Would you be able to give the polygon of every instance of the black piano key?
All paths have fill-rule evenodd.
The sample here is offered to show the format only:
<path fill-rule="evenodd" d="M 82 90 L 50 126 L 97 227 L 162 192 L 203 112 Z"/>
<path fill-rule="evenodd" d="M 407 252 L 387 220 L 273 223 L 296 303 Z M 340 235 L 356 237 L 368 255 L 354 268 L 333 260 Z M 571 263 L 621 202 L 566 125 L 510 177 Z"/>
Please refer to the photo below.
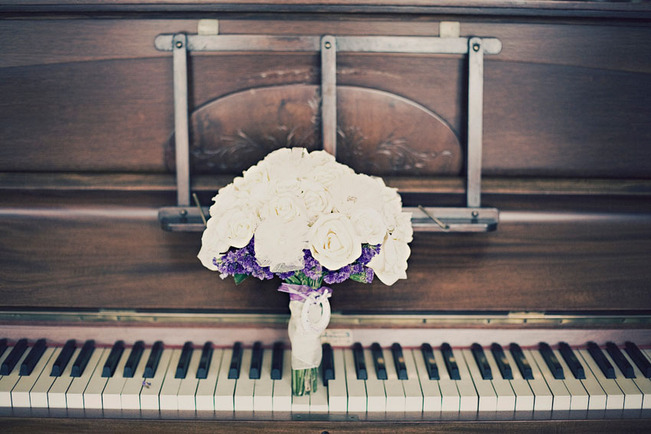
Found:
<path fill-rule="evenodd" d="M 261 374 L 261 370 L 263 358 L 263 350 L 261 342 L 256 341 L 253 346 L 250 366 L 249 375 L 249 379 L 260 379 Z"/>
<path fill-rule="evenodd" d="M 95 349 L 95 340 L 87 340 L 84 344 L 79 354 L 73 364 L 71 371 L 71 377 L 81 377 Z"/>
<path fill-rule="evenodd" d="M 12 371 L 26 350 L 27 350 L 28 342 L 26 338 L 22 338 L 14 346 L 11 351 L 5 359 L 0 367 L 0 375 L 9 375 Z"/>
<path fill-rule="evenodd" d="M 544 342 L 539 342 L 539 351 L 552 374 L 555 379 L 565 379 L 565 377 L 563 369 L 550 346 Z"/>
<path fill-rule="evenodd" d="M 595 361 L 606 378 L 611 379 L 615 379 L 616 377 L 614 369 L 611 363 L 607 359 L 603 353 L 600 347 L 594 342 L 588 342 L 587 347 L 589 353 L 594 360 Z"/>
<path fill-rule="evenodd" d="M 6 338 L 2 338 L 4 339 L 0 339 L 0 357 L 2 357 L 2 356 L 8 347 L 8 339 Z"/>
<path fill-rule="evenodd" d="M 359 380 L 368 380 L 368 374 L 364 356 L 364 351 L 362 345 L 358 342 L 359 343 L 354 343 L 352 351 L 353 353 L 355 368 L 358 381 Z"/>
<path fill-rule="evenodd" d="M 175 378 L 181 379 L 185 379 L 187 375 L 188 368 L 190 363 L 193 352 L 193 343 L 189 341 L 186 341 L 182 349 L 182 352 L 177 365 L 175 373 Z"/>
<path fill-rule="evenodd" d="M 144 351 L 144 342 L 140 340 L 134 343 L 124 368 L 123 373 L 123 378 L 133 378 L 135 371 Z"/>
<path fill-rule="evenodd" d="M 626 378 L 635 378 L 635 375 L 633 367 L 628 361 L 621 351 L 617 345 L 612 342 L 606 342 L 606 350 L 620 370 L 625 377 Z"/>
<path fill-rule="evenodd" d="M 499 370 L 503 379 L 510 380 L 514 379 L 511 367 L 501 345 L 494 343 L 491 346 L 491 352 L 495 360 Z"/>
<path fill-rule="evenodd" d="M 584 369 L 580 362 L 569 345 L 564 342 L 559 342 L 559 351 L 565 362 L 568 366 L 573 375 L 577 379 L 584 379 L 586 378 Z"/>
<path fill-rule="evenodd" d="M 452 380 L 461 380 L 460 375 L 459 369 L 453 351 L 451 347 L 448 343 L 443 343 L 440 348 L 447 370 L 449 375 Z"/>
<path fill-rule="evenodd" d="M 239 379 L 242 357 L 242 346 L 241 342 L 236 342 L 233 346 L 232 353 L 232 357 L 230 363 L 228 375 L 228 379 Z"/>
<path fill-rule="evenodd" d="M 55 361 L 51 371 L 50 376 L 53 376 L 57 377 L 61 376 L 64 370 L 68 364 L 76 348 L 76 341 L 73 339 L 69 339 L 66 343 L 59 354 L 59 355 Z"/>
<path fill-rule="evenodd" d="M 532 369 L 521 348 L 518 344 L 514 343 L 510 343 L 509 350 L 523 378 L 527 380 L 534 380 Z"/>
<path fill-rule="evenodd" d="M 492 371 L 485 354 L 483 348 L 477 343 L 473 343 L 471 346 L 471 351 L 478 367 L 481 375 L 484 380 L 492 380 L 493 378 Z"/>
<path fill-rule="evenodd" d="M 276 380 L 282 379 L 283 366 L 284 352 L 284 342 L 275 342 L 273 347 L 272 356 L 271 379 Z"/>
<path fill-rule="evenodd" d="M 648 360 L 640 350 L 635 343 L 628 341 L 625 344 L 625 349 L 627 353 L 631 358 L 638 368 L 646 378 L 651 378 L 651 364 Z"/>
<path fill-rule="evenodd" d="M 101 377 L 112 377 L 114 374 L 118 363 L 124 351 L 124 341 L 120 340 L 120 341 L 115 342 L 103 367 L 102 373 Z"/>
<path fill-rule="evenodd" d="M 20 367 L 19 375 L 24 376 L 32 375 L 31 374 L 35 366 L 41 358 L 44 353 L 46 349 L 46 339 L 39 339 L 35 344 L 30 351 L 28 355 L 24 360 Z"/>
<path fill-rule="evenodd" d="M 440 380 L 440 377 L 434 354 L 431 345 L 427 343 L 423 343 L 421 346 L 421 352 L 423 356 L 426 369 L 430 380 Z"/>
<path fill-rule="evenodd" d="M 371 346 L 371 352 L 377 377 L 377 379 L 384 380 L 388 379 L 387 375 L 386 364 L 385 358 L 384 358 L 382 349 L 378 343 L 373 343 Z"/>
<path fill-rule="evenodd" d="M 203 346 L 198 367 L 196 375 L 196 379 L 206 379 L 208 374 L 213 354 L 213 347 L 212 342 L 208 341 Z"/>
<path fill-rule="evenodd" d="M 332 347 L 331 348 L 330 344 L 324 343 L 322 346 L 322 372 L 323 382 L 325 386 L 328 386 L 328 381 L 335 378 L 334 367 L 334 359 Z"/>
<path fill-rule="evenodd" d="M 400 343 L 393 343 L 391 349 L 392 353 L 395 367 L 398 379 L 403 380 L 407 380 L 408 376 L 403 353 Z"/>
<path fill-rule="evenodd" d="M 156 341 L 153 346 L 148 359 L 145 366 L 145 371 L 142 378 L 153 378 L 157 370 L 162 354 L 164 347 L 162 341 Z"/>

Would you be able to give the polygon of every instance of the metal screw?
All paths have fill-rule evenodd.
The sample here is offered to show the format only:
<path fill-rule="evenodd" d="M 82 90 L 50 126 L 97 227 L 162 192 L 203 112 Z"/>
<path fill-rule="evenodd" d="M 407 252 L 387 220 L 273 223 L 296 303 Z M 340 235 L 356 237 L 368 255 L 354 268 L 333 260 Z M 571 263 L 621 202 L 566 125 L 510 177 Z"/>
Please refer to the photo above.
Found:
<path fill-rule="evenodd" d="M 472 213 L 471 214 L 473 218 L 477 218 L 479 214 L 478 211 L 472 211 Z"/>
<path fill-rule="evenodd" d="M 176 47 L 178 48 L 182 48 L 183 46 L 183 42 L 181 41 L 177 41 L 176 43 Z"/>
<path fill-rule="evenodd" d="M 478 43 L 474 43 L 476 44 L 473 44 L 473 51 L 478 52 L 480 48 L 480 45 Z"/>
<path fill-rule="evenodd" d="M 183 217 L 185 217 L 188 213 L 186 209 L 181 209 L 179 212 L 179 214 Z"/>
<path fill-rule="evenodd" d="M 324 44 L 324 46 L 326 49 L 330 49 L 332 45 L 331 44 L 329 41 L 326 41 Z"/>

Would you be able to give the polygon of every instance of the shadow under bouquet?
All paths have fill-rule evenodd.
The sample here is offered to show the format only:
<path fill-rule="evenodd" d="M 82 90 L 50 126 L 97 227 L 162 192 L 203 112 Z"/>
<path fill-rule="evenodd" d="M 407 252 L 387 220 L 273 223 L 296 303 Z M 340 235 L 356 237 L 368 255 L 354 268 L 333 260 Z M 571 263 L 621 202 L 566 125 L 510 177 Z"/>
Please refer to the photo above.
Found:
<path fill-rule="evenodd" d="M 376 275 L 385 285 L 391 285 L 399 279 L 405 279 L 412 235 L 411 214 L 402 212 L 401 200 L 396 189 L 387 187 L 381 178 L 358 174 L 324 151 L 309 152 L 303 148 L 281 148 L 271 153 L 220 190 L 214 198 L 198 257 L 206 268 L 219 272 L 222 279 L 232 275 L 237 284 L 250 276 L 263 280 L 279 277 L 282 281 L 279 291 L 289 293 L 290 320 L 288 327 L 292 358 L 292 392 L 298 396 L 316 391 L 318 370 L 322 358 L 320 337 L 330 321 L 329 286 L 350 279 L 363 283 L 371 283 Z"/>

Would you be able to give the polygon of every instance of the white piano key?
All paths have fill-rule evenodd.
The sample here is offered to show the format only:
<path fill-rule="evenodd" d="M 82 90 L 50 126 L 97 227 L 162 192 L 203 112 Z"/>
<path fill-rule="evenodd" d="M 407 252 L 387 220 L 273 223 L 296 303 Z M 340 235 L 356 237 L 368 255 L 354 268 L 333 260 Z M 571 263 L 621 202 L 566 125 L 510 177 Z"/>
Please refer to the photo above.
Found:
<path fill-rule="evenodd" d="M 493 387 L 491 380 L 484 380 L 482 377 L 478 367 L 470 350 L 463 350 L 459 351 L 461 357 L 457 357 L 457 359 L 464 359 L 461 361 L 465 361 L 465 365 L 475 386 L 479 400 L 478 405 L 478 410 L 481 412 L 495 412 L 497 409 L 497 396 Z"/>
<path fill-rule="evenodd" d="M 357 379 L 354 361 L 353 353 L 351 349 L 345 349 L 344 354 L 348 395 L 348 412 L 367 412 L 367 398 L 365 381 Z"/>
<path fill-rule="evenodd" d="M 457 387 L 459 391 L 460 401 L 460 405 L 459 412 L 476 412 L 479 407 L 479 396 L 465 362 L 465 360 L 459 349 L 454 352 L 458 367 L 461 380 L 456 380 Z"/>
<path fill-rule="evenodd" d="M 234 411 L 234 391 L 237 380 L 228 378 L 228 374 L 233 353 L 232 349 L 230 348 L 224 350 L 221 363 L 216 387 L 215 392 L 214 403 L 216 411 Z M 240 371 L 240 376 L 241 378 L 244 372 Z"/>
<path fill-rule="evenodd" d="M 122 409 L 127 410 L 140 410 L 140 394 L 143 387 L 144 374 L 146 365 L 151 353 L 151 348 L 145 348 L 134 371 L 134 375 L 130 378 L 126 378 L 120 395 L 120 404 Z M 128 361 L 128 355 L 126 358 Z"/>
<path fill-rule="evenodd" d="M 38 363 L 35 365 L 31 375 L 25 376 L 21 376 L 19 380 L 11 391 L 11 396 L 12 406 L 15 408 L 30 408 L 30 400 L 29 393 L 41 374 L 55 350 L 54 348 L 47 348 Z"/>
<path fill-rule="evenodd" d="M 57 377 L 48 391 L 48 408 L 67 408 L 66 397 L 66 393 L 73 379 L 71 376 L 72 366 L 81 350 L 80 348 L 76 348 L 64 370 L 59 377 Z"/>
<path fill-rule="evenodd" d="M 643 396 L 641 391 L 631 379 L 625 378 L 623 374 L 617 365 L 606 351 L 603 353 L 613 366 L 615 371 L 616 376 L 615 381 L 624 394 L 624 409 L 628 410 L 635 409 L 642 409 Z"/>
<path fill-rule="evenodd" d="M 291 367 L 291 350 L 284 350 L 283 361 L 283 365 L 281 379 L 273 381 L 273 397 L 272 401 L 273 407 L 273 412 L 290 412 L 292 408 Z"/>
<path fill-rule="evenodd" d="M 11 392 L 15 385 L 19 381 L 20 377 L 19 373 L 21 365 L 29 353 L 31 347 L 28 347 L 21 357 L 18 362 L 13 369 L 8 375 L 5 375 L 0 378 L 0 407 L 12 407 L 11 398 Z M 12 349 L 8 347 L 6 351 L 10 351 Z"/>
<path fill-rule="evenodd" d="M 367 412 L 386 412 L 386 395 L 383 380 L 378 379 L 372 354 L 369 348 L 364 348 L 364 353 L 366 365 L 367 366 L 368 378 L 365 382 L 366 383 L 367 401 Z"/>
<path fill-rule="evenodd" d="M 569 411 L 571 406 L 571 397 L 570 393 L 567 389 L 563 380 L 559 380 L 555 379 L 539 352 L 540 351 L 533 349 L 535 350 L 522 350 L 533 369 L 534 363 L 537 367 L 539 373 L 540 372 L 553 396 L 552 411 Z"/>
<path fill-rule="evenodd" d="M 218 379 L 221 364 L 223 360 L 223 349 L 213 349 L 213 353 L 207 376 L 205 379 L 199 379 L 195 399 L 197 411 L 212 411 L 215 409 L 214 402 L 215 391 Z"/>
<path fill-rule="evenodd" d="M 178 408 L 180 410 L 194 411 L 196 409 L 195 396 L 199 380 L 196 377 L 196 375 L 201 357 L 202 349 L 194 349 L 193 351 L 185 378 L 181 380 L 177 394 Z"/>
<path fill-rule="evenodd" d="M 394 413 L 406 411 L 406 403 L 405 394 L 403 386 L 403 380 L 399 380 L 396 371 L 393 355 L 390 349 L 383 349 L 383 356 L 386 363 L 387 378 L 384 382 L 386 397 L 386 411 Z"/>
<path fill-rule="evenodd" d="M 442 407 L 442 400 L 441 391 L 439 387 L 439 380 L 434 380 L 430 379 L 424 361 L 423 356 L 420 350 L 415 349 L 410 351 L 414 365 L 416 369 L 422 395 L 422 409 L 424 413 L 433 412 L 440 412 Z M 455 408 L 458 412 L 458 393 L 456 386 L 452 385 L 457 397 L 457 402 Z M 439 360 L 437 360 L 437 365 L 440 369 Z M 449 378 L 447 382 L 451 382 Z"/>
<path fill-rule="evenodd" d="M 84 409 L 84 393 L 101 359 L 104 354 L 105 350 L 101 348 L 95 348 L 81 376 L 73 379 L 66 393 L 66 401 L 68 409 Z"/>
<path fill-rule="evenodd" d="M 404 349 L 403 353 L 408 380 L 402 380 L 405 397 L 405 410 L 408 412 L 414 412 L 419 413 L 423 411 L 423 394 L 418 376 L 418 372 L 415 363 L 413 353 L 411 350 Z M 439 393 L 438 391 L 440 399 L 440 390 Z"/>
<path fill-rule="evenodd" d="M 102 404 L 104 409 L 121 409 L 121 396 L 122 390 L 127 379 L 123 375 L 125 366 L 129 356 L 130 348 L 125 348 L 115 369 L 113 376 L 109 378 L 102 394 Z"/>
<path fill-rule="evenodd" d="M 646 378 L 642 373 L 637 366 L 625 351 L 622 352 L 632 366 L 633 366 L 635 377 L 633 380 L 636 385 L 641 392 L 643 397 L 642 409 L 651 409 L 651 380 Z"/>
<path fill-rule="evenodd" d="M 242 353 L 242 359 L 240 375 L 235 386 L 234 397 L 234 407 L 235 411 L 253 411 L 253 400 L 255 384 L 255 380 L 249 378 L 250 364 L 251 366 L 252 349 L 244 349 Z"/>
<path fill-rule="evenodd" d="M 491 351 L 487 350 L 485 354 L 493 375 L 493 379 L 491 381 L 497 397 L 497 403 L 496 407 L 497 411 L 502 411 L 513 412 L 516 408 L 516 396 L 509 380 L 504 380 Z M 531 408 L 528 410 L 533 410 L 533 399 L 531 399 Z"/>
<path fill-rule="evenodd" d="M 508 349 L 504 349 L 504 354 L 508 361 L 512 371 L 513 379 L 509 381 L 516 396 L 515 409 L 516 412 L 526 412 L 536 410 L 535 403 L 537 398 L 532 389 L 531 384 L 537 382 L 536 387 L 541 391 L 540 400 L 540 411 L 551 411 L 552 405 L 552 397 L 551 393 L 542 379 L 536 380 L 535 379 L 529 381 L 524 379 L 520 372 L 518 367 Z"/>
<path fill-rule="evenodd" d="M 309 409 L 310 413 L 328 413 L 328 404 L 327 389 L 323 382 L 323 377 L 320 369 L 317 381 L 317 390 L 312 392 L 310 395 L 310 402 Z M 256 393 L 257 395 L 257 388 Z"/>
<path fill-rule="evenodd" d="M 567 389 L 571 396 L 570 409 L 574 411 L 579 410 L 587 410 L 589 402 L 589 395 L 583 386 L 582 382 L 574 377 L 571 371 L 560 353 L 558 349 L 553 350 L 554 354 L 562 367 L 566 378 L 563 381 Z"/>
<path fill-rule="evenodd" d="M 162 386 L 159 395 L 159 406 L 161 411 L 168 410 L 175 411 L 173 410 L 178 410 L 178 391 L 181 383 L 181 379 L 175 378 L 176 371 L 182 351 L 181 349 L 172 349 L 170 361 L 164 377 Z"/>
<path fill-rule="evenodd" d="M 330 412 L 347 412 L 347 399 L 346 376 L 344 356 L 344 350 L 340 349 L 333 349 L 334 368 L 335 378 L 328 381 L 327 391 L 328 393 L 328 403 Z"/>
<path fill-rule="evenodd" d="M 272 350 L 268 348 L 264 348 L 262 354 L 262 359 L 260 375 L 260 379 L 255 380 L 253 402 L 253 408 L 254 412 L 271 412 L 273 409 L 273 381 L 271 378 Z"/>
<path fill-rule="evenodd" d="M 30 402 L 30 406 L 33 408 L 47 408 L 48 406 L 47 394 L 56 377 L 49 376 L 56 360 L 62 349 L 61 347 L 57 347 L 48 361 L 39 377 L 32 388 L 29 392 Z"/>
<path fill-rule="evenodd" d="M 586 378 L 581 381 L 589 396 L 588 410 L 605 410 L 607 405 L 607 396 L 591 369 L 585 361 L 582 356 L 579 349 L 574 349 L 574 353 L 579 361 L 583 366 L 585 375 Z"/>
<path fill-rule="evenodd" d="M 142 378 L 143 386 L 140 393 L 140 404 L 141 410 L 150 411 L 156 411 L 160 410 L 160 395 L 173 354 L 174 350 L 167 348 L 162 351 L 158 366 L 152 378 Z M 171 369 L 176 369 L 176 363 Z"/>
<path fill-rule="evenodd" d="M 582 360 L 589 369 L 604 391 L 606 395 L 606 410 L 619 410 L 624 408 L 624 394 L 616 383 L 614 379 L 609 379 L 605 377 L 603 373 L 587 350 L 581 349 L 575 352 L 581 356 Z"/>
<path fill-rule="evenodd" d="M 460 412 L 462 396 L 457 386 L 458 380 L 452 380 L 449 375 L 442 354 L 440 350 L 436 349 L 433 353 L 437 362 L 438 369 L 440 377 L 439 386 L 442 399 L 441 412 Z M 472 403 L 466 402 L 466 406 L 472 406 Z M 468 401 L 468 396 L 464 399 Z"/>
<path fill-rule="evenodd" d="M 108 380 L 108 377 L 102 377 L 103 366 L 106 362 L 111 351 L 108 347 L 102 354 L 97 366 L 91 377 L 83 394 L 84 402 L 84 409 L 102 409 L 102 394 Z"/>

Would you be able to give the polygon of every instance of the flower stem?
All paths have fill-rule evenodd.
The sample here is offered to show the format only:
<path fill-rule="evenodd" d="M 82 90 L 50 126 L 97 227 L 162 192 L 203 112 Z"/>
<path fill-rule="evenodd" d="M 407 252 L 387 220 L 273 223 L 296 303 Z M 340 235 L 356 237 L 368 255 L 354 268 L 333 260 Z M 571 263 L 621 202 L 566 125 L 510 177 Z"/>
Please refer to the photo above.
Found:
<path fill-rule="evenodd" d="M 316 392 L 318 380 L 318 368 L 308 368 L 310 369 L 292 370 L 292 391 L 294 396 L 301 396 L 315 392 Z"/>

